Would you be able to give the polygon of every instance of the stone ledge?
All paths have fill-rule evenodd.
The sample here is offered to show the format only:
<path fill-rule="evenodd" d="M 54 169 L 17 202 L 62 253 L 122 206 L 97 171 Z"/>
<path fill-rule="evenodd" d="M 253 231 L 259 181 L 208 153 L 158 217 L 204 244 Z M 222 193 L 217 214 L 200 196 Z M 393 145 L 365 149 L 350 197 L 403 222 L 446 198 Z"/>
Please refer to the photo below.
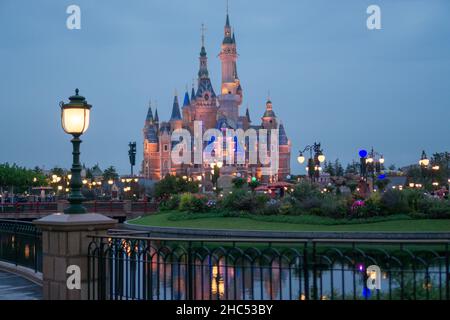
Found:
<path fill-rule="evenodd" d="M 20 276 L 41 286 L 43 285 L 43 274 L 40 272 L 36 272 L 32 269 L 25 267 L 21 266 L 17 266 L 14 264 L 2 261 L 0 261 L 0 270 L 19 275 Z"/>
<path fill-rule="evenodd" d="M 101 229 L 102 230 L 112 228 L 116 225 L 118 221 L 97 213 L 75 214 L 69 214 L 58 213 L 49 215 L 37 220 L 32 222 L 42 230 L 55 231 L 93 231 Z"/>
<path fill-rule="evenodd" d="M 437 240 L 450 241 L 450 232 L 348 232 L 344 231 L 340 232 L 312 232 L 278 231 L 233 230 L 231 229 L 207 229 L 187 228 L 165 227 L 140 226 L 130 224 L 126 222 L 121 227 L 127 229 L 145 231 L 149 231 L 152 237 L 173 237 L 178 238 L 186 237 L 211 238 L 231 238 L 254 239 L 282 239 L 318 239 L 343 240 L 347 239 L 374 240 Z"/>

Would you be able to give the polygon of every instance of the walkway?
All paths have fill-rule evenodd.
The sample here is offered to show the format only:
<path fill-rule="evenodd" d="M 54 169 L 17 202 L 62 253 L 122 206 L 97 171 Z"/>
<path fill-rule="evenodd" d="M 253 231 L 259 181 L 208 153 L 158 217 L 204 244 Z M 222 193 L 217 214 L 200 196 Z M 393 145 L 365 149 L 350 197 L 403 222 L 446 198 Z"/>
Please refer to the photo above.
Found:
<path fill-rule="evenodd" d="M 42 288 L 41 286 L 22 277 L 11 273 L 5 272 L 0 270 L 0 300 L 38 300 L 42 299 Z"/>

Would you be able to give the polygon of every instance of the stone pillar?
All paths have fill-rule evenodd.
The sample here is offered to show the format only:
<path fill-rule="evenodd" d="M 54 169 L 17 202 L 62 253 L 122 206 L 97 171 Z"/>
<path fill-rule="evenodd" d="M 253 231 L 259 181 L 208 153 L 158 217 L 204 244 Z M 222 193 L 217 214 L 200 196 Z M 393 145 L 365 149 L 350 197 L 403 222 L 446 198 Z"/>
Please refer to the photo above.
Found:
<path fill-rule="evenodd" d="M 116 227 L 117 221 L 99 214 L 92 213 L 84 214 L 63 214 L 57 213 L 34 221 L 35 225 L 42 230 L 43 270 L 43 297 L 47 300 L 86 300 L 88 296 L 87 274 L 88 258 L 88 247 L 91 240 L 87 235 L 104 234 L 108 229 Z M 81 289 L 68 289 L 66 282 L 69 275 L 66 272 L 68 265 L 76 265 L 80 267 L 81 271 Z"/>

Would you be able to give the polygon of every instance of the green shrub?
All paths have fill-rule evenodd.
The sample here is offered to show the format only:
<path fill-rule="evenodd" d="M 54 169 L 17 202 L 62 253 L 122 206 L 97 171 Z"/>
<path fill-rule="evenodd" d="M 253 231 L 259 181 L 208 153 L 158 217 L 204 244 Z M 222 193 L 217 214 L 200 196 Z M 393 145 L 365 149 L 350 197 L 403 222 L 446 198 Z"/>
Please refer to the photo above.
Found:
<path fill-rule="evenodd" d="M 376 216 L 387 215 L 388 213 L 383 209 L 382 204 L 381 198 L 382 198 L 381 194 L 379 192 L 375 192 L 370 195 L 368 199 L 365 200 L 364 207 L 361 209 L 363 218 L 364 217 L 372 217 Z"/>
<path fill-rule="evenodd" d="M 260 193 L 255 195 L 255 207 L 254 209 L 256 210 L 260 208 L 263 208 L 270 199 L 270 197 L 266 194 Z"/>
<path fill-rule="evenodd" d="M 207 198 L 202 196 L 195 196 L 190 193 L 185 193 L 181 195 L 179 203 L 179 210 L 181 211 L 185 211 L 193 213 L 200 213 L 208 211 L 209 207 L 207 205 Z"/>
<path fill-rule="evenodd" d="M 264 207 L 257 209 L 257 214 L 262 215 L 276 215 L 280 214 L 280 203 L 279 201 L 276 201 L 272 202 L 268 202 Z"/>
<path fill-rule="evenodd" d="M 221 203 L 222 207 L 225 209 L 239 211 L 253 212 L 265 206 L 265 205 L 269 199 L 268 195 L 260 194 L 255 194 L 251 193 L 243 189 L 236 189 L 231 193 L 225 196 Z"/>
<path fill-rule="evenodd" d="M 383 194 L 381 198 L 381 204 L 382 208 L 387 214 L 404 213 L 408 213 L 411 211 L 409 207 L 407 199 L 404 192 L 396 189 L 390 189 Z"/>
<path fill-rule="evenodd" d="M 346 216 L 347 212 L 346 200 L 343 198 L 330 194 L 327 194 L 323 196 L 323 197 L 320 204 L 321 214 L 325 216 L 337 218 L 341 218 Z"/>
<path fill-rule="evenodd" d="M 320 195 L 320 191 L 318 189 L 315 185 L 311 185 L 309 182 L 303 181 L 296 185 L 292 194 L 297 200 L 302 201 L 312 198 L 314 198 Z"/>
<path fill-rule="evenodd" d="M 179 208 L 180 198 L 180 196 L 178 195 L 172 195 L 170 198 L 160 204 L 160 210 L 164 211 L 165 210 L 174 210 Z"/>

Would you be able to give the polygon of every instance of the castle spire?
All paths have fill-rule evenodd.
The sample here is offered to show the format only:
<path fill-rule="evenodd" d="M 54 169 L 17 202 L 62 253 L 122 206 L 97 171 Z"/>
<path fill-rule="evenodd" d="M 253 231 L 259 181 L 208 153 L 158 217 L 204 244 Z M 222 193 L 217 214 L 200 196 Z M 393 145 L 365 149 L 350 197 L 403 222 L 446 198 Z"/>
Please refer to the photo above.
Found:
<path fill-rule="evenodd" d="M 159 119 L 157 107 L 155 110 L 155 118 L 154 119 L 155 123 L 159 123 Z"/>
<path fill-rule="evenodd" d="M 199 79 L 200 78 L 207 78 L 209 77 L 209 73 L 207 67 L 207 55 L 206 50 L 204 46 L 204 33 L 206 29 L 204 26 L 204 24 L 202 24 L 202 29 L 201 27 L 202 35 L 202 45 L 200 53 L 200 66 L 198 74 Z"/>
<path fill-rule="evenodd" d="M 178 100 L 177 92 L 175 92 L 174 100 L 173 105 L 172 112 L 171 116 L 170 121 L 181 120 L 181 116 L 180 111 Z"/>
<path fill-rule="evenodd" d="M 186 86 L 186 91 L 184 96 L 183 107 L 183 108 L 188 106 L 190 105 L 190 101 L 189 94 L 187 87 Z"/>
<path fill-rule="evenodd" d="M 151 99 L 149 102 L 148 113 L 147 111 L 146 121 L 148 122 L 152 122 L 153 120 L 153 115 L 151 105 Z"/>

